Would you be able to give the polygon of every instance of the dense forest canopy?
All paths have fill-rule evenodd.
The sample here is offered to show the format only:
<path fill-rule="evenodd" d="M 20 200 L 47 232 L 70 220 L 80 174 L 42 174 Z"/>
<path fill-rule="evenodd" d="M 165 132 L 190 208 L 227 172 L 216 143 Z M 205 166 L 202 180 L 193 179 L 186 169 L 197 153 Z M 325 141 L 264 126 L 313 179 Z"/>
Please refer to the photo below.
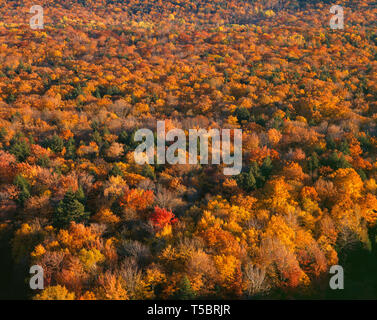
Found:
<path fill-rule="evenodd" d="M 347 297 L 377 298 L 376 260 L 377 178 L 377 55 L 376 2 L 369 0 L 337 1 L 344 9 L 344 30 L 332 30 L 329 26 L 331 1 L 158 0 L 38 1 L 44 10 L 44 30 L 31 30 L 29 25 L 31 1 L 0 1 L 0 284 L 2 298 L 65 299 L 157 299 Z M 222 165 L 139 165 L 134 161 L 135 131 L 140 128 L 156 129 L 157 120 L 164 120 L 168 129 L 218 128 L 243 129 L 243 170 L 238 176 L 224 176 Z M 341 293 L 328 289 L 329 268 L 338 264 L 344 267 L 347 286 Z M 29 268 L 38 264 L 44 269 L 45 291 L 28 290 Z"/>

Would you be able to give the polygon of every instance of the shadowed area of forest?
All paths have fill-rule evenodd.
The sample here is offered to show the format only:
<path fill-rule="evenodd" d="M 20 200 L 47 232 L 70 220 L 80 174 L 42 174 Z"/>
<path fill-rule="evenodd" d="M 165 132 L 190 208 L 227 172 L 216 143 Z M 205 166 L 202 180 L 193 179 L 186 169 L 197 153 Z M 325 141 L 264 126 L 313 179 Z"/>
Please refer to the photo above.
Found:
<path fill-rule="evenodd" d="M 376 2 L 369 0 L 338 1 L 344 20 L 343 28 L 333 29 L 329 24 L 334 15 L 331 1 L 268 1 L 214 0 L 40 1 L 38 12 L 30 13 L 32 1 L 0 1 L 0 298 L 51 300 L 250 299 L 376 299 L 377 143 L 377 63 Z M 224 153 L 219 164 L 200 162 L 201 143 L 209 145 L 210 159 L 225 146 L 217 147 L 210 131 L 217 132 L 222 144 L 229 132 L 229 152 L 233 154 L 240 148 L 242 170 L 233 175 L 225 175 Z M 204 129 L 208 135 L 196 138 L 196 164 L 157 161 L 157 144 L 163 140 L 163 150 L 174 158 L 180 150 L 184 159 L 189 157 L 190 132 Z M 136 150 L 143 141 L 136 141 L 141 129 L 149 132 L 155 147 L 147 162 L 141 163 Z M 34 264 L 43 267 L 45 289 L 34 291 L 29 289 L 30 269 Z M 330 267 L 340 265 L 344 270 L 344 291 L 329 288 Z M 176 142 L 157 132 L 157 121 L 164 123 L 166 133 L 180 132 L 187 147 L 174 149 Z M 35 14 L 41 16 L 43 11 L 43 28 L 31 28 L 30 20 Z M 241 131 L 241 147 L 234 136 Z"/>

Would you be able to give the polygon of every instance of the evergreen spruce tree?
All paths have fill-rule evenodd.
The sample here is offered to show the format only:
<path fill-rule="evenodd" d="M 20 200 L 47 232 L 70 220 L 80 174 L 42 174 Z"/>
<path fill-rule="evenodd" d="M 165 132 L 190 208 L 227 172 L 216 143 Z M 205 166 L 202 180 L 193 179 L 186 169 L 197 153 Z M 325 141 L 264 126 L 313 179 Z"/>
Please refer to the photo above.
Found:
<path fill-rule="evenodd" d="M 70 159 L 75 159 L 76 157 L 76 153 L 75 140 L 71 137 L 67 142 L 65 148 L 66 146 L 66 149 L 65 158 Z"/>
<path fill-rule="evenodd" d="M 89 216 L 89 212 L 85 212 L 85 206 L 77 199 L 77 195 L 70 189 L 65 195 L 63 200 L 59 202 L 59 203 L 54 213 L 53 218 L 53 226 L 61 228 L 67 227 L 70 223 L 72 221 L 84 223 L 88 220 Z"/>
<path fill-rule="evenodd" d="M 347 140 L 346 140 L 342 141 L 342 142 L 339 147 L 339 149 L 343 154 L 348 155 L 350 154 L 349 145 Z"/>
<path fill-rule="evenodd" d="M 109 172 L 109 176 L 119 176 L 123 177 L 124 175 L 122 171 L 120 169 L 116 164 L 114 164 Z"/>
<path fill-rule="evenodd" d="M 75 194 L 77 200 L 81 202 L 81 203 L 85 205 L 86 203 L 86 199 L 84 191 L 82 187 L 83 186 L 79 186 L 79 187 Z"/>
<path fill-rule="evenodd" d="M 319 160 L 318 156 L 316 152 L 313 152 L 311 156 L 307 161 L 308 169 L 311 175 L 313 176 L 314 172 L 319 168 Z"/>
<path fill-rule="evenodd" d="M 19 162 L 24 162 L 26 159 L 30 154 L 30 148 L 29 144 L 23 136 L 17 136 L 13 138 L 12 139 L 10 143 L 11 147 L 9 151 L 14 155 L 15 155 Z"/>
<path fill-rule="evenodd" d="M 338 169 L 339 158 L 336 152 L 334 152 L 336 151 L 332 152 L 328 158 L 328 162 L 331 168 L 336 169 Z"/>
<path fill-rule="evenodd" d="M 44 155 L 40 157 L 37 160 L 37 164 L 42 167 L 46 168 L 49 167 L 50 163 L 50 158 L 46 155 Z"/>
<path fill-rule="evenodd" d="M 351 168 L 352 166 L 345 158 L 343 154 L 342 154 L 340 158 L 339 159 L 337 166 L 337 170 L 339 168 Z"/>
<path fill-rule="evenodd" d="M 261 169 L 258 165 L 256 161 L 253 161 L 251 164 L 250 171 L 254 177 L 256 181 L 256 187 L 260 188 L 261 187 L 264 185 L 265 179 L 263 175 L 262 174 Z"/>
<path fill-rule="evenodd" d="M 271 173 L 273 167 L 271 158 L 268 155 L 264 160 L 264 161 L 261 167 L 261 171 L 266 181 L 267 179 Z"/>
<path fill-rule="evenodd" d="M 152 179 L 150 180 L 155 180 L 155 176 L 154 172 L 152 168 L 149 164 L 144 164 L 142 171 L 142 175 L 145 177 Z"/>
<path fill-rule="evenodd" d="M 191 286 L 190 282 L 187 276 L 185 275 L 182 279 L 180 283 L 180 286 L 178 290 L 175 295 L 175 299 L 182 300 L 190 300 L 195 298 L 195 293 Z"/>
<path fill-rule="evenodd" d="M 26 200 L 31 197 L 30 190 L 30 185 L 26 179 L 21 175 L 17 175 L 14 180 L 14 184 L 20 189 L 20 192 L 17 201 L 21 206 L 23 206 Z"/>
<path fill-rule="evenodd" d="M 50 148 L 53 152 L 58 153 L 62 151 L 64 147 L 64 143 L 63 139 L 58 136 L 59 135 L 54 134 L 50 139 L 46 139 L 44 143 L 44 146 Z"/>
<path fill-rule="evenodd" d="M 334 139 L 330 137 L 327 137 L 326 140 L 327 149 L 335 149 L 336 147 L 336 145 Z"/>
<path fill-rule="evenodd" d="M 238 186 L 247 192 L 251 192 L 252 190 L 256 189 L 256 186 L 257 182 L 254 176 L 253 172 L 254 171 L 250 168 L 248 172 L 240 173 L 242 174 L 238 175 L 236 179 L 237 183 Z"/>
<path fill-rule="evenodd" d="M 241 123 L 243 121 L 249 121 L 251 116 L 249 110 L 243 107 L 242 107 L 235 109 L 235 114 L 237 118 L 239 123 Z"/>

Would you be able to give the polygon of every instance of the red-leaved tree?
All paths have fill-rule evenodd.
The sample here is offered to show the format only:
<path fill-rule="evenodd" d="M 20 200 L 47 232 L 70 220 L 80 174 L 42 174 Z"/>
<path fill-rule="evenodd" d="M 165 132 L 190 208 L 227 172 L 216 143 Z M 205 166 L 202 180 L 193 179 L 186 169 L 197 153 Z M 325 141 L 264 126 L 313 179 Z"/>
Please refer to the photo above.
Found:
<path fill-rule="evenodd" d="M 178 221 L 173 212 L 156 206 L 150 218 L 151 221 L 154 226 L 161 229 L 165 227 L 167 225 L 172 224 Z"/>

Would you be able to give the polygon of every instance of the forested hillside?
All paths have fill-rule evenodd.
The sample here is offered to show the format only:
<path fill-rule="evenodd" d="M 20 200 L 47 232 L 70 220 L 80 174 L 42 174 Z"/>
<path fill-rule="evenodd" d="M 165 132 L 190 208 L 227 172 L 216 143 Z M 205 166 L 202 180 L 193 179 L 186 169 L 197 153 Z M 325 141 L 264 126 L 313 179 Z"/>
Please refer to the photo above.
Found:
<path fill-rule="evenodd" d="M 377 196 L 377 53 L 376 2 L 371 0 L 337 1 L 344 9 L 344 30 L 333 30 L 329 27 L 331 1 L 158 0 L 38 1 L 44 10 L 44 29 L 32 30 L 29 25 L 31 1 L 0 1 L 0 297 L 37 299 L 119 299 L 370 298 L 377 298 L 377 246 L 376 242 Z M 134 159 L 136 129 L 155 129 L 158 120 L 165 120 L 167 129 L 242 129 L 243 169 L 238 176 L 223 175 L 223 165 L 137 164 Z M 329 288 L 329 268 L 338 264 L 345 269 L 345 290 L 333 291 Z M 39 264 L 44 270 L 45 290 L 29 290 L 29 268 Z"/>

